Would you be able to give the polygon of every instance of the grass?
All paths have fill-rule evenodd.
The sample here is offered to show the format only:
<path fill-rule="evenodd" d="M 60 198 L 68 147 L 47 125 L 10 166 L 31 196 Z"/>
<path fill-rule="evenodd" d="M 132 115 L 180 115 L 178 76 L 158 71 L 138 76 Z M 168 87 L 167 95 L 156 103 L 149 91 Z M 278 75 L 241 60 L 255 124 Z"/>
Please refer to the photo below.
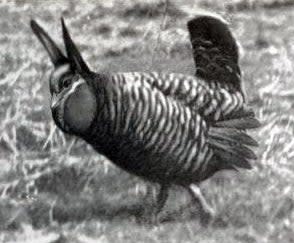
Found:
<path fill-rule="evenodd" d="M 1 30 L 0 39 L 1 52 L 0 65 L 0 164 L 0 242 L 7 242 L 229 242 L 294 242 L 294 196 L 294 166 L 293 162 L 294 152 L 293 134 L 294 130 L 293 99 L 293 69 L 294 13 L 289 1 L 216 1 L 202 0 L 196 4 L 190 0 L 180 5 L 174 0 L 168 7 L 166 18 L 163 23 L 165 5 L 157 1 L 114 1 L 101 2 L 88 1 L 71 3 L 63 1 L 9 1 L 0 1 Z M 188 36 L 185 25 L 190 16 L 197 12 L 200 8 L 221 13 L 230 23 L 235 35 L 244 48 L 241 61 L 248 98 L 264 125 L 253 134 L 261 144 L 257 151 L 259 158 L 252 171 L 239 173 L 221 173 L 201 185 L 205 194 L 217 211 L 217 221 L 208 228 L 201 227 L 193 209 L 188 207 L 189 196 L 176 188 L 172 191 L 165 212 L 167 220 L 155 227 L 137 223 L 136 215 L 144 203 L 145 183 L 118 169 L 82 142 L 72 137 L 65 136 L 55 129 L 49 109 L 48 77 L 51 69 L 47 55 L 30 30 L 28 21 L 32 18 L 38 19 L 61 45 L 59 16 L 63 15 L 85 58 L 95 70 L 128 71 L 161 70 L 193 74 L 194 70 Z"/>

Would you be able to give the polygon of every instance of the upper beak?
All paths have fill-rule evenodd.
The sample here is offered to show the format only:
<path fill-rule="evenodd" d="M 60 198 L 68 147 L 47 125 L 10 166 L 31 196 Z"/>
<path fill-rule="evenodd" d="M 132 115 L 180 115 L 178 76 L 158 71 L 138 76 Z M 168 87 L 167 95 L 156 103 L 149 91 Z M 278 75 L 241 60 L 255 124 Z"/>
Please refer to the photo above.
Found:
<path fill-rule="evenodd" d="M 55 109 L 59 104 L 60 102 L 60 98 L 58 98 L 58 96 L 54 93 L 52 94 L 51 103 L 51 109 Z"/>

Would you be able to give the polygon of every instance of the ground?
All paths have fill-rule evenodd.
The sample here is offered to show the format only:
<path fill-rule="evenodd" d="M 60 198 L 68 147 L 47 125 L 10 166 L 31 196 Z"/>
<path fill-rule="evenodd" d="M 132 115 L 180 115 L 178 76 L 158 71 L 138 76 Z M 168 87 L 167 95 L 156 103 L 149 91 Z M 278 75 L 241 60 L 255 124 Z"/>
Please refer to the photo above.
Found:
<path fill-rule="evenodd" d="M 0 166 L 0 242 L 219 242 L 259 242 L 294 242 L 294 144 L 293 140 L 294 124 L 293 108 L 294 104 L 293 64 L 294 50 L 294 2 L 289 0 L 217 1 L 204 0 L 196 1 L 169 1 L 166 7 L 166 2 L 137 0 L 131 1 L 112 0 L 108 1 L 39 1 L 25 0 L 19 1 L 1 0 L 0 5 L 0 44 L 1 50 L 0 67 Z M 242 46 L 241 64 L 244 84 L 250 105 L 254 108 L 263 126 L 251 134 L 259 141 L 258 158 L 251 171 L 221 173 L 200 185 L 207 199 L 215 208 L 217 213 L 215 222 L 207 227 L 201 227 L 194 209 L 188 206 L 190 197 L 176 187 L 171 193 L 165 212 L 165 220 L 157 225 L 139 224 L 136 215 L 145 204 L 143 199 L 146 183 L 118 169 L 80 140 L 64 135 L 54 128 L 49 108 L 48 78 L 52 67 L 46 53 L 30 30 L 29 21 L 33 18 L 39 21 L 61 46 L 60 17 L 64 17 L 77 44 L 92 68 L 97 71 L 132 71 L 161 70 L 192 74 L 194 70 L 186 24 L 187 20 L 201 10 L 212 11 L 221 15 L 229 22 L 234 34 Z"/>

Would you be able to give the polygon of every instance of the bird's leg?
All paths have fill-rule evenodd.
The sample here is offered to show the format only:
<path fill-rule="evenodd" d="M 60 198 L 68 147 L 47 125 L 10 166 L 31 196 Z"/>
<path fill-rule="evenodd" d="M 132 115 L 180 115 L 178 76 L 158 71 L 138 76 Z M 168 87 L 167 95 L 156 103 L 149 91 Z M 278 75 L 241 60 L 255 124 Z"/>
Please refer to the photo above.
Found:
<path fill-rule="evenodd" d="M 154 200 L 156 196 L 156 188 L 155 186 L 150 184 L 149 182 L 147 185 L 146 183 L 146 191 L 144 197 L 144 202 L 148 202 L 145 204 L 153 204 Z"/>
<path fill-rule="evenodd" d="M 146 183 L 145 186 L 145 194 L 143 198 L 143 206 L 141 216 L 142 214 L 142 219 L 144 219 L 144 221 L 148 221 L 149 216 L 153 213 L 153 205 L 154 207 L 157 191 L 157 187 L 152 184 L 148 183 Z"/>
<path fill-rule="evenodd" d="M 207 225 L 211 222 L 215 215 L 215 211 L 214 210 L 207 202 L 200 189 L 197 185 L 193 184 L 187 188 L 187 189 L 192 198 L 192 201 L 198 205 L 200 207 L 201 213 L 200 221 L 202 225 Z"/>
<path fill-rule="evenodd" d="M 155 206 L 155 210 L 154 210 L 156 215 L 158 215 L 161 211 L 165 204 L 167 200 L 168 196 L 169 185 L 163 184 L 165 185 L 161 185 L 159 192 L 157 196 L 156 204 Z"/>
<path fill-rule="evenodd" d="M 145 221 L 149 221 L 146 219 L 152 214 L 153 210 L 153 205 L 154 207 L 157 191 L 157 187 L 149 183 L 145 184 L 146 188 L 145 194 L 143 198 L 143 209 L 142 216 Z"/>
<path fill-rule="evenodd" d="M 158 193 L 154 207 L 154 209 L 151 215 L 151 222 L 155 224 L 159 223 L 160 219 L 160 213 L 162 210 L 167 200 L 168 196 L 169 185 L 165 184 L 161 185 L 160 186 L 159 193 Z"/>
<path fill-rule="evenodd" d="M 168 193 L 169 185 L 164 184 L 159 186 L 160 187 L 159 191 L 156 196 L 156 189 L 154 186 L 147 184 L 147 188 L 145 197 L 144 201 L 147 202 L 145 205 L 147 206 L 143 212 L 142 217 L 143 221 L 153 224 L 155 224 L 159 223 L 159 219 L 160 213 L 166 202 L 168 197 Z M 147 201 L 152 201 L 152 203 L 148 203 L 149 202 Z"/>

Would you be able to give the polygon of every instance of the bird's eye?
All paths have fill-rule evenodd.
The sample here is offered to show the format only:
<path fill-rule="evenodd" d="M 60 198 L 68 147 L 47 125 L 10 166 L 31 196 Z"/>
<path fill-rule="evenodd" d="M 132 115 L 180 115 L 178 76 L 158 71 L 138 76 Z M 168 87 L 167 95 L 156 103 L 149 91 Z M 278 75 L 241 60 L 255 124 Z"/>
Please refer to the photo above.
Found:
<path fill-rule="evenodd" d="M 66 88 L 70 86 L 72 82 L 72 78 L 66 78 L 68 79 L 64 79 L 63 82 L 63 87 Z"/>

